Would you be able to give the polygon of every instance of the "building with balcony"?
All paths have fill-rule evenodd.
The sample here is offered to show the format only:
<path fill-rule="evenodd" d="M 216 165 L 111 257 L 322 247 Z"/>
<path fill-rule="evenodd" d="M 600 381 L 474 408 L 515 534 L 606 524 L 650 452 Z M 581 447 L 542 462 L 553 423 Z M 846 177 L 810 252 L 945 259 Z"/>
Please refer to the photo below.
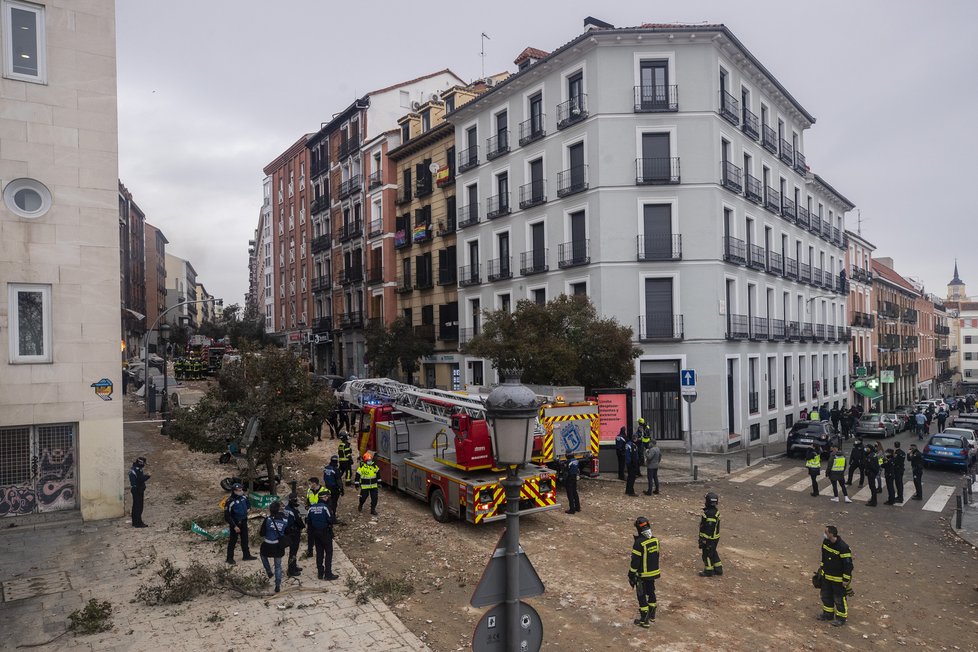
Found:
<path fill-rule="evenodd" d="M 848 324 L 852 331 L 850 347 L 852 395 L 852 405 L 860 404 L 866 412 L 872 411 L 874 404 L 883 396 L 878 390 L 878 369 L 876 363 L 876 343 L 873 338 L 875 322 L 874 312 L 872 255 L 876 247 L 863 237 L 860 232 L 846 231 L 846 236 L 848 243 L 843 269 L 848 271 L 849 293 L 847 305 L 848 311 Z"/>
<path fill-rule="evenodd" d="M 196 300 L 197 273 L 192 264 L 187 260 L 170 253 L 165 253 L 166 281 L 166 309 L 173 308 L 182 303 Z M 165 321 L 173 326 L 182 326 L 195 330 L 200 326 L 195 305 L 183 305 L 166 315 Z"/>
<path fill-rule="evenodd" d="M 144 324 L 147 328 L 156 322 L 159 317 L 166 309 L 166 247 L 168 241 L 162 231 L 146 221 L 144 225 L 146 272 L 146 316 Z M 156 332 L 146 334 L 146 344 L 151 352 L 156 352 Z"/>
<path fill-rule="evenodd" d="M 803 135 L 815 120 L 726 27 L 719 25 L 652 25 L 620 29 L 588 19 L 583 34 L 527 66 L 447 116 L 455 129 L 457 160 L 459 303 L 462 340 L 479 330 L 483 311 L 514 307 L 519 300 L 543 302 L 562 294 L 589 294 L 601 315 L 631 326 L 643 355 L 634 364 L 635 414 L 652 424 L 654 436 L 668 446 L 680 446 L 688 425 L 688 409 L 680 399 L 679 369 L 695 368 L 703 401 L 714 407 L 695 419 L 694 447 L 717 451 L 781 440 L 802 407 L 847 402 L 849 365 L 844 216 L 854 205 L 811 169 L 803 154 Z M 467 355 L 463 382 L 478 385 L 496 380 L 486 362 Z"/>
<path fill-rule="evenodd" d="M 0 350 L 0 511 L 7 527 L 26 526 L 61 512 L 76 512 L 86 520 L 124 517 L 126 461 L 123 456 L 120 301 L 122 294 L 120 253 L 115 3 L 111 0 L 41 0 L 34 2 L 2 2 L 4 36 L 1 42 L 3 127 L 0 131 L 0 231 L 2 235 L 0 321 L 4 343 Z M 131 251 L 142 248 L 131 229 L 126 235 Z"/>
<path fill-rule="evenodd" d="M 308 139 L 306 146 L 310 158 L 312 193 L 312 236 L 315 250 L 312 260 L 316 289 L 313 295 L 314 338 L 313 359 L 315 369 L 345 375 L 366 376 L 364 325 L 367 319 L 380 319 L 387 324 L 396 316 L 397 305 L 394 236 L 398 211 L 397 182 L 392 164 L 388 160 L 388 152 L 402 142 L 402 136 L 397 121 L 407 111 L 416 110 L 462 80 L 448 69 L 366 93 L 337 114 Z"/>
<path fill-rule="evenodd" d="M 144 318 L 147 313 L 145 231 L 145 215 L 133 199 L 132 195 L 120 180 L 118 186 L 121 300 L 121 317 L 123 342 L 127 351 L 132 351 L 136 356 L 144 343 L 145 330 L 152 322 L 147 323 Z"/>
<path fill-rule="evenodd" d="M 934 395 L 942 397 L 953 394 L 955 387 L 953 381 L 955 369 L 952 365 L 951 358 L 957 351 L 960 345 L 950 339 L 950 312 L 945 304 L 945 300 L 930 293 L 927 297 L 933 305 L 933 333 L 929 334 L 933 337 L 934 345 Z"/>
<path fill-rule="evenodd" d="M 882 406 L 884 410 L 890 411 L 897 406 L 915 403 L 918 397 L 919 361 L 919 314 L 917 310 L 919 291 L 905 278 L 894 269 L 893 258 L 878 257 L 871 260 L 873 272 L 873 296 L 876 302 L 874 337 L 876 344 Z"/>
<path fill-rule="evenodd" d="M 937 367 L 935 354 L 937 341 L 935 307 L 933 297 L 926 294 L 921 284 L 918 288 L 918 295 L 915 301 L 915 309 L 918 315 L 916 337 L 904 344 L 916 344 L 918 373 L 917 384 L 917 398 L 922 399 L 937 397 Z"/>

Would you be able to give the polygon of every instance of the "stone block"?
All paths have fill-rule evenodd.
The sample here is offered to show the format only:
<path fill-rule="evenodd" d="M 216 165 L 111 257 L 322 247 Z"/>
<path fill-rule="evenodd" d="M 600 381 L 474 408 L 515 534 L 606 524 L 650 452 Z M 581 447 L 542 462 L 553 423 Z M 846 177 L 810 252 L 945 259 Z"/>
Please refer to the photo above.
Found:
<path fill-rule="evenodd" d="M 77 108 L 77 91 L 73 89 L 57 86 L 49 84 L 45 85 L 35 84 L 23 84 L 26 88 L 26 100 L 35 103 L 49 105 L 53 107 Z"/>
<path fill-rule="evenodd" d="M 28 125 L 28 141 L 35 143 L 55 145 L 67 147 L 78 147 L 79 141 L 79 136 L 78 129 L 74 127 L 69 127 L 59 126 L 52 124 L 44 124 L 31 121 Z"/>
<path fill-rule="evenodd" d="M 10 140 L 27 141 L 27 126 L 24 122 L 8 119 L 0 119 L 0 146 L 2 146 L 2 142 Z"/>
<path fill-rule="evenodd" d="M 108 132 L 85 129 L 79 129 L 78 146 L 84 149 L 92 149 L 101 151 L 114 152 L 118 152 L 118 138 L 117 134 Z"/>

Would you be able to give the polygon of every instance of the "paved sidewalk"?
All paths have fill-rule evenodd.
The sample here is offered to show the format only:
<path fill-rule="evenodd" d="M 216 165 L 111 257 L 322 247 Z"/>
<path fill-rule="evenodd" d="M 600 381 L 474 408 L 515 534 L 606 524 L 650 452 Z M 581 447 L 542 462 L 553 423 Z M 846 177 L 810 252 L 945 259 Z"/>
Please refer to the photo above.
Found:
<path fill-rule="evenodd" d="M 956 533 L 965 541 L 973 546 L 978 547 L 978 498 L 973 498 L 971 504 L 963 506 L 962 513 L 962 527 L 959 529 L 953 528 Z M 978 491 L 978 482 L 974 482 L 972 486 L 972 495 Z M 953 516 L 952 518 L 952 527 L 956 524 Z"/>

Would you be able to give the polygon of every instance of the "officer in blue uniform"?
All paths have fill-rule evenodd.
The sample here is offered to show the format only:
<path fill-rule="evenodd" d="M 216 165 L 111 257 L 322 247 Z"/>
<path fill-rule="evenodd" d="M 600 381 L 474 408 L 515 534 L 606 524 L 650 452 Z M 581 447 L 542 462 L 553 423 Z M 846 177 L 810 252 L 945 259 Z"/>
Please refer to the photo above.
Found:
<path fill-rule="evenodd" d="M 146 482 L 152 477 L 144 472 L 146 461 L 146 457 L 138 457 L 134 462 L 128 474 L 132 497 L 131 518 L 132 526 L 138 528 L 144 528 L 149 526 L 142 521 Z"/>
<path fill-rule="evenodd" d="M 227 549 L 227 564 L 234 564 L 234 549 L 240 537 L 243 561 L 255 560 L 257 558 L 252 556 L 249 549 L 247 514 L 248 514 L 248 500 L 241 483 L 233 483 L 232 488 L 232 495 L 228 497 L 225 506 L 225 519 L 229 527 L 229 539 Z"/>
<path fill-rule="evenodd" d="M 287 575 L 290 577 L 298 576 L 303 569 L 297 565 L 297 554 L 301 538 L 301 533 L 305 526 L 301 516 L 299 505 L 298 496 L 295 491 L 295 483 L 293 483 L 293 489 L 288 498 L 288 503 L 284 508 L 283 512 L 287 519 L 287 524 L 285 532 L 288 540 L 288 551 L 289 553 Z"/>
<path fill-rule="evenodd" d="M 338 504 L 339 497 L 344 494 L 344 489 L 339 470 L 339 459 L 337 455 L 333 455 L 330 460 L 329 464 L 324 467 L 323 474 L 323 484 L 329 492 L 329 501 L 330 511 L 336 519 Z"/>
<path fill-rule="evenodd" d="M 567 493 L 569 508 L 565 513 L 572 514 L 581 511 L 577 484 L 580 475 L 579 462 L 571 453 L 566 453 L 566 471 L 564 483 Z"/>
<path fill-rule="evenodd" d="M 616 437 L 615 442 L 615 447 L 618 464 L 618 480 L 625 480 L 625 450 L 627 438 L 626 428 L 623 426 Z"/>
<path fill-rule="evenodd" d="M 333 544 L 333 525 L 335 520 L 327 501 L 318 501 L 309 505 L 306 518 L 308 527 L 309 537 L 315 544 L 318 579 L 331 581 L 338 579 L 338 575 L 334 574 L 332 570 Z"/>
<path fill-rule="evenodd" d="M 268 577 L 274 576 L 275 580 L 274 592 L 280 592 L 282 575 L 282 559 L 287 538 L 286 531 L 288 520 L 285 514 L 280 501 L 274 501 L 269 508 L 269 515 L 263 521 L 260 528 L 260 533 L 263 538 L 260 550 L 260 555 L 262 564 Z M 269 558 L 274 558 L 274 574 L 269 563 Z"/>

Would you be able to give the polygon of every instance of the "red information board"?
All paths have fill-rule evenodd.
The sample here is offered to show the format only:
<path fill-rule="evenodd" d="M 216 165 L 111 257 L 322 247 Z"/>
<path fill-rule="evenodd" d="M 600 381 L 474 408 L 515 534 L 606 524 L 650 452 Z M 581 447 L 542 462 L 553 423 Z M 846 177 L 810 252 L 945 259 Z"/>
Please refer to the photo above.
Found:
<path fill-rule="evenodd" d="M 630 435 L 632 430 L 631 419 L 632 406 L 631 404 L 632 390 L 625 388 L 620 389 L 604 389 L 595 391 L 600 417 L 600 442 L 605 443 L 613 443 L 617 435 L 623 426 Z"/>

